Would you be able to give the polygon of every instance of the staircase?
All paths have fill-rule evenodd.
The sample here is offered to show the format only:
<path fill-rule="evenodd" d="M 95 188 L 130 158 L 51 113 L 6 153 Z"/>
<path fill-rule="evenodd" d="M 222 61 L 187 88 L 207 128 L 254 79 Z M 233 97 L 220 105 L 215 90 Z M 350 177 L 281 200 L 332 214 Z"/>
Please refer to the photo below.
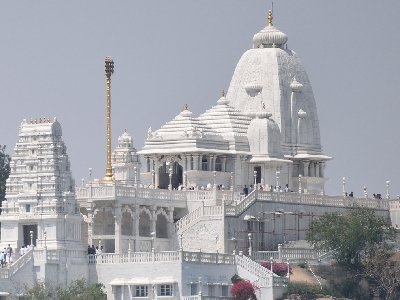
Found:
<path fill-rule="evenodd" d="M 176 232 L 179 234 L 183 233 L 200 220 L 204 217 L 214 216 L 218 216 L 222 217 L 223 215 L 223 206 L 202 206 L 189 213 L 182 218 L 175 224 Z"/>
<path fill-rule="evenodd" d="M 254 190 L 252 192 L 247 195 L 248 196 L 244 198 L 234 206 L 227 206 L 226 209 L 226 215 L 231 216 L 238 216 L 240 215 L 249 208 L 252 204 L 256 202 L 257 198 L 256 196 L 257 192 L 258 191 Z"/>
<path fill-rule="evenodd" d="M 0 269 L 0 279 L 9 279 L 28 263 L 32 260 L 33 256 L 33 248 L 30 248 L 25 254 L 21 256 L 14 262 L 10 264 L 6 267 Z"/>

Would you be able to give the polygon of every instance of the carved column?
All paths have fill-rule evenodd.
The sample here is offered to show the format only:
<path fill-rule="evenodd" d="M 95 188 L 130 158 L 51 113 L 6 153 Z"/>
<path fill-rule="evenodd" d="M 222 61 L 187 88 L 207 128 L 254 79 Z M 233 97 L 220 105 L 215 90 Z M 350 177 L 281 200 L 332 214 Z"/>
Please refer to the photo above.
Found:
<path fill-rule="evenodd" d="M 320 162 L 320 172 L 319 170 L 320 177 L 324 177 L 325 163 L 326 162 Z"/>
<path fill-rule="evenodd" d="M 315 177 L 315 165 L 316 165 L 314 161 L 311 161 L 310 164 L 310 172 L 309 176 L 311 177 Z"/>
<path fill-rule="evenodd" d="M 115 235 L 114 233 L 115 239 L 115 253 L 120 254 L 121 246 L 121 223 L 122 217 L 121 206 L 119 205 L 117 205 L 114 210 L 115 228 Z"/>
<path fill-rule="evenodd" d="M 152 206 L 150 207 L 151 213 L 151 220 L 152 224 L 151 228 L 151 232 L 156 232 L 156 222 L 157 218 L 156 217 L 156 212 L 157 208 L 156 206 Z"/>
<path fill-rule="evenodd" d="M 199 155 L 193 155 L 193 169 L 195 170 L 199 170 Z"/>
<path fill-rule="evenodd" d="M 315 162 L 315 175 L 316 177 L 320 177 L 320 162 Z"/>
<path fill-rule="evenodd" d="M 226 172 L 226 162 L 227 158 L 226 157 L 222 157 L 222 161 L 221 164 L 222 162 L 221 170 L 222 172 Z"/>
<path fill-rule="evenodd" d="M 309 166 L 310 162 L 308 161 L 303 161 L 304 172 L 303 176 L 305 177 L 308 177 L 309 175 Z"/>
<path fill-rule="evenodd" d="M 169 239 L 172 235 L 174 231 L 174 222 L 173 217 L 174 207 L 170 206 L 168 209 L 168 237 Z"/>
<path fill-rule="evenodd" d="M 135 205 L 134 219 L 135 223 L 134 222 L 135 230 L 135 236 L 134 251 L 139 251 L 138 245 L 139 235 L 139 219 L 140 209 L 139 205 Z"/>
<path fill-rule="evenodd" d="M 158 188 L 159 184 L 159 167 L 158 160 L 155 160 L 154 170 L 155 174 L 155 187 Z"/>

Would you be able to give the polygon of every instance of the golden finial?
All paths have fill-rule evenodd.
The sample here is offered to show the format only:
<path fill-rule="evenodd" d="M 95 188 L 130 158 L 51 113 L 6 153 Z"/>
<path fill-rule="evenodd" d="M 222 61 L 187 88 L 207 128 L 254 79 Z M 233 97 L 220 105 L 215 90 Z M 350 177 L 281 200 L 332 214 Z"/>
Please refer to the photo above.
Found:
<path fill-rule="evenodd" d="M 273 26 L 273 17 L 272 10 L 269 10 L 268 13 L 268 24 L 269 26 Z"/>

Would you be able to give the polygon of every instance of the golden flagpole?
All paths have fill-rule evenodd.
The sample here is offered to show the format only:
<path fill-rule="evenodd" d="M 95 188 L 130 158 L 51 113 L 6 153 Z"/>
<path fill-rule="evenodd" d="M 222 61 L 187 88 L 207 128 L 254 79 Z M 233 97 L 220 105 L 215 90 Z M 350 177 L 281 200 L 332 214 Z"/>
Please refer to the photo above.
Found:
<path fill-rule="evenodd" d="M 113 176 L 111 162 L 111 76 L 114 72 L 114 64 L 113 59 L 109 56 L 108 55 L 105 59 L 105 73 L 107 80 L 106 86 L 107 108 L 106 116 L 107 132 L 107 153 L 106 170 L 106 174 L 104 178 L 105 181 L 111 181 L 113 180 Z"/>

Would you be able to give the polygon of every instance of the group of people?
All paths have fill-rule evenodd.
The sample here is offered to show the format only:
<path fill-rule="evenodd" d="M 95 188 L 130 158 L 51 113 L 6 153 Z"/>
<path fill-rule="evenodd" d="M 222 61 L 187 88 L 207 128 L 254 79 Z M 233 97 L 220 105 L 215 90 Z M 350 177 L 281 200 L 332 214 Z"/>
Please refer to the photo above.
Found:
<path fill-rule="evenodd" d="M 7 265 L 7 264 L 12 262 L 12 255 L 13 251 L 11 246 L 8 243 L 8 247 L 4 247 L 0 254 L 0 263 L 1 267 L 3 267 Z"/>
<path fill-rule="evenodd" d="M 88 245 L 88 247 L 87 254 L 90 255 L 99 255 L 103 253 L 103 246 L 100 246 L 100 249 L 99 246 L 96 246 L 96 248 L 93 244 L 92 246 Z"/>
<path fill-rule="evenodd" d="M 283 190 L 281 186 L 275 186 L 275 187 L 271 185 L 269 188 L 270 192 L 292 192 L 289 188 L 288 184 L 287 183 L 285 187 Z M 250 190 L 250 192 L 254 189 L 252 184 L 251 186 L 250 184 L 250 188 L 249 186 L 248 188 L 246 184 L 243 189 L 243 193 L 246 197 L 248 194 Z M 264 186 L 260 184 L 258 188 L 259 188 L 260 191 L 262 191 L 264 190 Z M 268 184 L 267 187 L 268 189 Z"/>

